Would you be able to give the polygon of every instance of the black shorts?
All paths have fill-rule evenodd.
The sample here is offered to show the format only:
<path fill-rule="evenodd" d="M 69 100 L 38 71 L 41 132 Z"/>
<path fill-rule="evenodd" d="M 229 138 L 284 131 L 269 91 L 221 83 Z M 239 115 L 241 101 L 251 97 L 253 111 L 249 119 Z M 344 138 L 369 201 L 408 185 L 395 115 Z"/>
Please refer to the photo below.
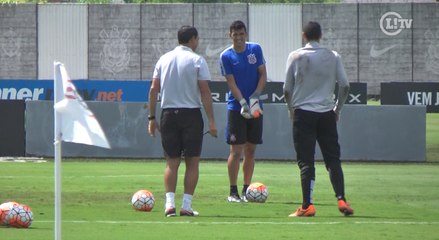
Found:
<path fill-rule="evenodd" d="M 166 157 L 175 158 L 183 156 L 188 157 L 199 157 L 201 153 L 203 137 L 203 132 L 204 124 L 201 112 L 199 108 L 192 109 L 186 108 L 172 108 L 168 109 L 163 109 L 160 118 L 160 126 L 162 142 L 162 146 Z"/>
<path fill-rule="evenodd" d="M 239 111 L 228 110 L 227 116 L 226 135 L 226 140 L 227 144 L 232 145 L 244 144 L 247 142 L 254 144 L 262 144 L 263 120 L 263 114 L 259 118 L 251 119 L 246 119 L 241 115 Z"/>

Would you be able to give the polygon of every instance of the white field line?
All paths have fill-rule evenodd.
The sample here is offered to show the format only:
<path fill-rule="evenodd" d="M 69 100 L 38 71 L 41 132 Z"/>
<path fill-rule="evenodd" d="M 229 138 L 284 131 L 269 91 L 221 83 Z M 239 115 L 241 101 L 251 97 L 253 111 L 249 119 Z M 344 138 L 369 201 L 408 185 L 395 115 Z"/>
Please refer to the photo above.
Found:
<path fill-rule="evenodd" d="M 400 221 L 355 221 L 351 222 L 347 221 L 343 222 L 272 222 L 268 221 L 248 222 L 237 221 L 231 222 L 202 222 L 180 221 L 117 221 L 111 221 L 99 220 L 95 221 L 73 220 L 63 220 L 62 223 L 81 224 L 139 224 L 159 224 L 178 225 L 182 224 L 195 225 L 234 225 L 238 224 L 247 225 L 325 225 L 348 224 L 357 224 L 361 225 L 366 224 L 375 224 L 379 225 L 383 224 L 390 225 L 438 225 L 439 222 L 416 222 L 412 221 L 408 222 Z M 37 221 L 43 223 L 52 223 L 55 221 Z"/>
<path fill-rule="evenodd" d="M 139 178 L 148 177 L 163 177 L 163 174 L 150 174 L 122 175 L 99 175 L 79 176 L 66 176 L 66 174 L 65 174 L 61 177 L 66 178 L 76 178 L 74 179 L 83 178 L 136 178 L 141 177 Z M 53 178 L 53 176 L 44 176 L 28 175 L 24 176 L 20 175 L 21 176 L 15 175 L 2 175 L 1 177 L 0 175 L 0 179 L 3 178 L 34 178 L 32 179 L 39 178 Z M 228 175 L 226 174 L 199 174 L 200 177 L 206 176 L 213 177 L 225 177 Z M 180 174 L 179 177 L 184 177 L 184 174 Z M 280 175 L 275 175 L 278 176 Z"/>

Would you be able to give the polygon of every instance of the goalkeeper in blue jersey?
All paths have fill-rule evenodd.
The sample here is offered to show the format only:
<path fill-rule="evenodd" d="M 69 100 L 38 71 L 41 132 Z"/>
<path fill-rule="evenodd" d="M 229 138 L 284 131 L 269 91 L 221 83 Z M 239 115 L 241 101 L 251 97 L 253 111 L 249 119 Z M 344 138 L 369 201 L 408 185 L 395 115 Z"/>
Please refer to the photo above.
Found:
<path fill-rule="evenodd" d="M 266 84 L 267 78 L 265 62 L 261 46 L 257 43 L 247 42 L 248 33 L 245 24 L 241 21 L 234 21 L 230 27 L 229 36 L 232 41 L 232 45 L 221 53 L 220 58 L 220 63 L 221 73 L 225 78 L 229 87 L 228 104 L 226 131 L 226 140 L 230 147 L 230 153 L 228 159 L 228 171 L 230 186 L 229 202 L 246 202 L 245 192 L 252 179 L 255 163 L 254 157 L 257 144 L 262 144 L 263 121 L 262 112 L 262 104 L 259 100 L 260 95 Z M 237 181 L 240 165 L 240 160 L 243 154 L 243 172 L 244 178 L 241 198 L 238 192 Z"/>

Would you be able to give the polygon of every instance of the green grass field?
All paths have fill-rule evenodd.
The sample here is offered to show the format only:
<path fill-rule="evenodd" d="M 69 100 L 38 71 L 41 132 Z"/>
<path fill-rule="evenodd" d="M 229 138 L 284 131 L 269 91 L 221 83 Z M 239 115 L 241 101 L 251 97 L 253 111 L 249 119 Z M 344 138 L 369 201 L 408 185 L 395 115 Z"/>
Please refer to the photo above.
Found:
<path fill-rule="evenodd" d="M 327 174 L 321 162 L 317 166 L 317 175 L 314 198 L 317 214 L 312 218 L 288 218 L 287 215 L 298 207 L 301 201 L 298 170 L 295 162 L 258 162 L 253 180 L 264 182 L 268 187 L 270 195 L 268 200 L 265 204 L 247 203 L 230 204 L 225 201 L 228 191 L 228 181 L 225 161 L 203 161 L 200 166 L 200 179 L 194 199 L 193 207 L 200 212 L 200 216 L 193 218 L 185 217 L 165 218 L 163 214 L 164 199 L 163 184 L 164 161 L 77 161 L 65 158 L 62 165 L 62 239 L 68 240 L 101 239 L 109 240 L 138 239 L 339 239 L 439 239 L 439 163 L 411 163 L 407 164 L 383 163 L 344 163 L 347 197 L 355 211 L 354 217 L 344 217 L 338 212 Z M 0 240 L 21 239 L 45 240 L 54 238 L 54 167 L 53 161 L 42 163 L 18 163 L 4 162 L 0 163 L 0 202 L 13 200 L 27 204 L 33 209 L 34 221 L 30 229 L 19 229 L 0 227 Z M 135 212 L 130 205 L 131 194 L 140 189 L 150 189 L 156 197 L 156 205 L 151 213 Z M 181 205 L 183 164 L 180 170 L 177 198 L 177 206 Z"/>

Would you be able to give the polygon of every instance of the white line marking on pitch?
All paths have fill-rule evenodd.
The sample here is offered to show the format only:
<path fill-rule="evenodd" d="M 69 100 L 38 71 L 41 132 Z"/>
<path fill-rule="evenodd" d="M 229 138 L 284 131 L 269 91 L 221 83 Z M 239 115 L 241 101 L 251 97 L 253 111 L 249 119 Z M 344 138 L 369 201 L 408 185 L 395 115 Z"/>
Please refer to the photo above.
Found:
<path fill-rule="evenodd" d="M 366 221 L 360 221 L 348 222 L 350 221 L 342 222 L 235 222 L 201 222 L 179 221 L 143 221 L 106 221 L 102 220 L 92 221 L 88 221 L 80 220 L 82 221 L 68 220 L 64 220 L 63 223 L 84 224 L 98 223 L 101 224 L 172 224 L 191 224 L 196 225 L 200 224 L 223 225 L 241 224 L 248 225 L 259 225 L 263 224 L 267 225 L 324 225 L 347 224 L 351 223 L 356 224 L 379 224 L 402 225 L 434 225 L 439 224 L 439 222 L 419 222 L 387 221 L 374 221 L 370 222 Z M 37 221 L 44 223 L 52 223 L 55 221 Z"/>

